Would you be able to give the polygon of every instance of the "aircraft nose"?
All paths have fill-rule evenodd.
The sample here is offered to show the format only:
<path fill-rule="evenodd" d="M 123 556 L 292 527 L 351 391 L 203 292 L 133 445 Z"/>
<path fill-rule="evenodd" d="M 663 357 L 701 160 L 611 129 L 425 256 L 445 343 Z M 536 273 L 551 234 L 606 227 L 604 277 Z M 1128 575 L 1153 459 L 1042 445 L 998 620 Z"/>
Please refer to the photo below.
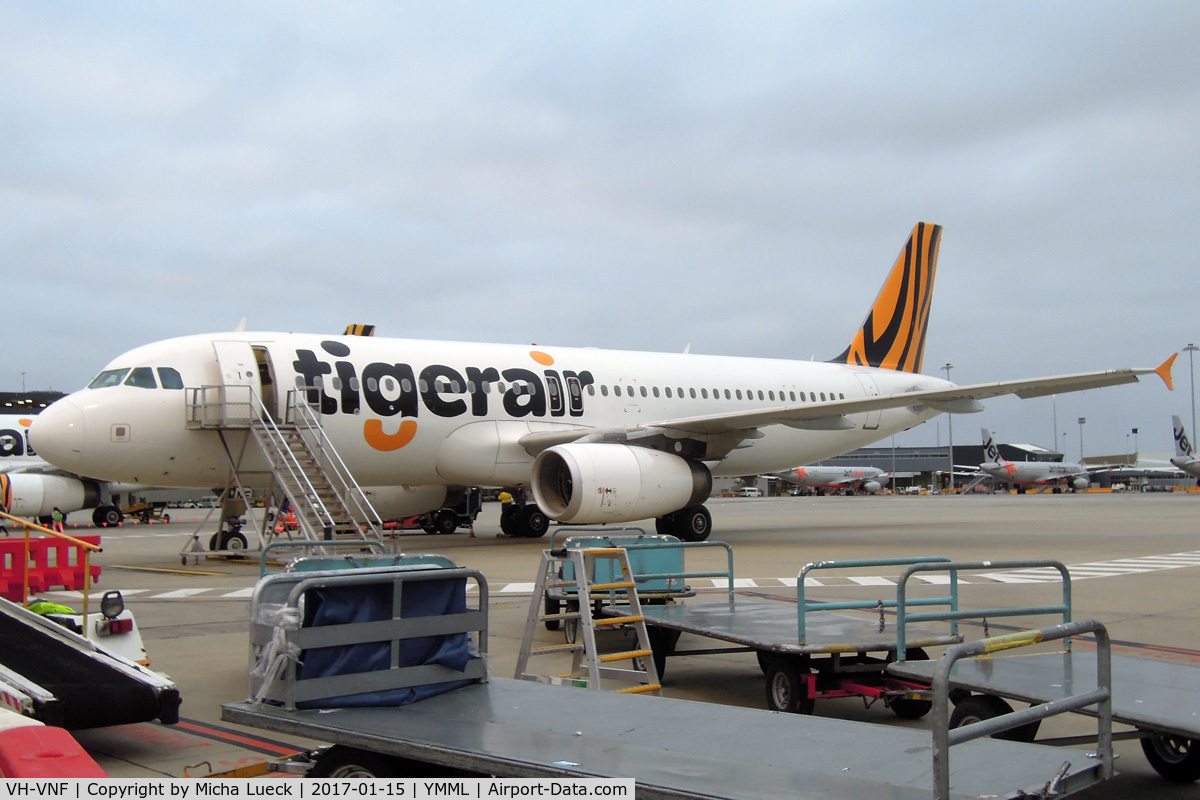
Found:
<path fill-rule="evenodd" d="M 29 440 L 37 454 L 55 466 L 70 472 L 79 472 L 84 440 L 84 416 L 81 409 L 69 398 L 62 398 L 43 410 L 34 418 L 29 431 Z"/>

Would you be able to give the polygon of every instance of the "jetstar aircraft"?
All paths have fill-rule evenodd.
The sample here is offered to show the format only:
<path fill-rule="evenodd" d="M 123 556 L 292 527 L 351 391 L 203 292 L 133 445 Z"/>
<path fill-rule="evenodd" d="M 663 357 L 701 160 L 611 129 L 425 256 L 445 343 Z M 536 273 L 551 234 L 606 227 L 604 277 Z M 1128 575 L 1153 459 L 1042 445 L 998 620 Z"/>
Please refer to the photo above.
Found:
<path fill-rule="evenodd" d="M 708 537 L 712 521 L 705 505 L 713 477 L 760 474 L 828 459 L 912 427 L 943 412 L 964 413 L 981 410 L 980 399 L 1011 394 L 1030 397 L 1129 383 L 1153 371 L 1169 382 L 1172 358 L 1156 369 L 1126 369 L 964 386 L 920 374 L 942 227 L 918 222 L 851 345 L 829 363 L 609 350 L 389 339 L 370 336 L 238 332 L 188 336 L 144 345 L 113 359 L 86 388 L 51 405 L 35 421 L 31 436 L 40 454 L 63 469 L 112 480 L 167 486 L 225 486 L 232 469 L 217 431 L 190 429 L 185 423 L 186 387 L 249 386 L 273 414 L 283 414 L 287 390 L 296 388 L 321 415 L 322 426 L 382 517 L 420 513 L 441 506 L 449 486 L 485 486 L 531 489 L 535 502 L 516 510 L 515 535 L 541 536 L 549 518 L 566 523 L 605 523 L 657 518 L 657 529 L 690 541 Z M 266 473 L 266 459 L 251 445 L 243 458 L 244 473 Z"/>
<path fill-rule="evenodd" d="M 881 490 L 890 480 L 889 474 L 883 470 L 872 467 L 804 466 L 771 474 L 771 476 L 798 486 L 817 489 L 819 494 L 823 489 L 834 489 L 861 490 L 873 494 Z"/>
<path fill-rule="evenodd" d="M 1081 464 L 1043 461 L 1013 462 L 1002 458 L 990 432 L 987 428 L 981 428 L 984 452 L 987 462 L 979 465 L 981 470 L 995 478 L 1016 485 L 1018 494 L 1025 492 L 1025 486 L 1033 484 L 1054 484 L 1056 493 L 1060 490 L 1060 486 L 1069 485 L 1075 489 L 1085 489 L 1089 485 L 1088 468 Z"/>
<path fill-rule="evenodd" d="M 1200 479 L 1200 459 L 1198 459 L 1187 435 L 1181 418 L 1173 414 L 1173 436 L 1175 443 L 1175 456 L 1170 459 L 1171 464 L 1192 476 Z"/>
<path fill-rule="evenodd" d="M 28 439 L 29 429 L 35 416 L 31 414 L 0 414 L 0 509 L 16 516 L 49 520 L 55 507 L 66 513 L 88 508 L 93 508 L 93 521 L 97 524 L 119 524 L 123 515 L 119 508 L 107 501 L 111 486 L 59 470 L 42 459 L 30 445 Z M 127 491 L 134 487 L 117 487 L 116 491 Z"/>

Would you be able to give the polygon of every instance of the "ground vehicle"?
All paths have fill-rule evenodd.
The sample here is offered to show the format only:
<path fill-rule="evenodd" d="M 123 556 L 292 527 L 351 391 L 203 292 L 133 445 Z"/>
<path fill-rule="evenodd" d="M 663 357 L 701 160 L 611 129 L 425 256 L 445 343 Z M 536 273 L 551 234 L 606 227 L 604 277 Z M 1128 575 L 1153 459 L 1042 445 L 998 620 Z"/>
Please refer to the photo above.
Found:
<path fill-rule="evenodd" d="M 419 528 L 430 534 L 452 534 L 460 527 L 472 527 L 481 507 L 481 490 L 477 487 L 470 487 L 457 493 L 452 493 L 447 496 L 447 504 L 441 508 L 421 514 L 385 522 L 383 526 L 384 530 L 413 529 Z"/>
<path fill-rule="evenodd" d="M 753 497 L 755 498 L 763 496 L 760 489 L 756 487 L 744 487 L 739 490 L 738 497 Z"/>

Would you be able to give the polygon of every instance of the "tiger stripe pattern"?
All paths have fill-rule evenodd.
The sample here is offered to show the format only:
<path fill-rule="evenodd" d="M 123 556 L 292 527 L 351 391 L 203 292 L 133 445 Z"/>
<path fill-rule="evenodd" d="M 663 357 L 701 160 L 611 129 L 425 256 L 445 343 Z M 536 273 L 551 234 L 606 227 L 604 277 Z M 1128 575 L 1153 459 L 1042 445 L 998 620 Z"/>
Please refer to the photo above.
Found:
<path fill-rule="evenodd" d="M 932 223 L 917 223 L 906 245 L 900 254 L 864 322 L 851 344 L 832 362 L 917 373 L 921 371 L 942 227 Z"/>

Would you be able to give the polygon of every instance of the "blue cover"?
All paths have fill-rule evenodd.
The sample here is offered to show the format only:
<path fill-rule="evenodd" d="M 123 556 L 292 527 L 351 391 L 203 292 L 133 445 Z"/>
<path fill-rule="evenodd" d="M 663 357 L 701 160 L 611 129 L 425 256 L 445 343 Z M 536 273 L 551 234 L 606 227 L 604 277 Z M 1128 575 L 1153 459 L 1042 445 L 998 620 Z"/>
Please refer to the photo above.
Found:
<path fill-rule="evenodd" d="M 304 628 L 393 619 L 393 583 L 389 582 L 351 587 L 328 587 L 306 593 Z M 314 648 L 302 652 L 298 680 L 377 671 L 391 669 L 391 640 L 332 647 Z M 466 613 L 466 578 L 402 582 L 401 616 L 406 618 Z M 480 657 L 466 632 L 444 635 L 400 639 L 399 667 L 438 664 L 463 672 L 469 661 Z M 368 692 L 299 703 L 298 708 L 315 708 L 405 705 L 473 683 L 473 678 L 377 692 Z"/>

